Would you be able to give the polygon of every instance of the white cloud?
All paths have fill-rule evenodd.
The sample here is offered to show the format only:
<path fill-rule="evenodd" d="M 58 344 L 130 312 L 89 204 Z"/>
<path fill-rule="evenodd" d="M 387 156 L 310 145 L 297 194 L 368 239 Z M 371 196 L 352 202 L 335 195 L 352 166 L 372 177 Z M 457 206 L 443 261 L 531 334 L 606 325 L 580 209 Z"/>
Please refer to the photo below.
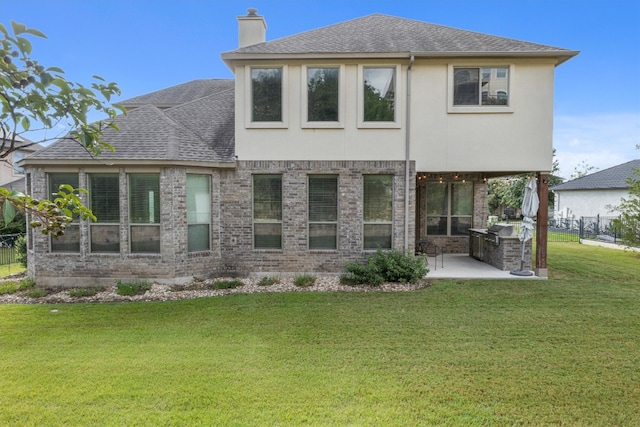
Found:
<path fill-rule="evenodd" d="M 556 158 L 559 162 L 560 170 L 559 175 L 568 179 L 573 172 L 575 168 L 584 164 L 595 167 L 592 172 L 605 169 L 640 157 L 640 150 L 636 149 L 636 145 L 640 143 L 640 114 L 624 113 L 611 113 L 609 114 L 595 114 L 580 116 L 555 116 L 554 121 L 554 146 L 556 150 Z"/>

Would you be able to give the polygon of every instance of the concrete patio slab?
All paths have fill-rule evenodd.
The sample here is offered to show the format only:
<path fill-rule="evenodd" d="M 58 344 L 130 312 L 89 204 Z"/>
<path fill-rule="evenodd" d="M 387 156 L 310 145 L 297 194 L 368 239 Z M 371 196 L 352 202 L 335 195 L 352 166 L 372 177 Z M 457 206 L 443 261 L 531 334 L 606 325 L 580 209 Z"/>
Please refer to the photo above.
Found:
<path fill-rule="evenodd" d="M 475 259 L 466 254 L 445 254 L 443 255 L 438 255 L 437 260 L 433 257 L 427 257 L 429 269 L 429 271 L 425 278 L 457 278 L 480 279 L 508 279 L 543 280 L 545 279 L 534 275 L 530 276 L 521 276 L 513 275 L 508 271 L 502 271 L 484 262 Z"/>

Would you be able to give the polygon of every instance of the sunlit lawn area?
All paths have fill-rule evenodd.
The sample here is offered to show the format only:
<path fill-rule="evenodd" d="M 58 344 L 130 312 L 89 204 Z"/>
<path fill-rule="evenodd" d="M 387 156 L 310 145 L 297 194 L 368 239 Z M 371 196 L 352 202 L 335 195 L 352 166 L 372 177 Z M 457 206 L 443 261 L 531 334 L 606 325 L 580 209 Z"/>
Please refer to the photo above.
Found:
<path fill-rule="evenodd" d="M 570 243 L 549 245 L 550 280 L 443 280 L 424 290 L 407 293 L 302 293 L 241 295 L 174 302 L 140 303 L 0 306 L 0 425 L 119 425 L 294 426 L 303 425 L 407 426 L 426 425 L 566 425 L 627 426 L 640 425 L 640 259 L 637 254 Z"/>

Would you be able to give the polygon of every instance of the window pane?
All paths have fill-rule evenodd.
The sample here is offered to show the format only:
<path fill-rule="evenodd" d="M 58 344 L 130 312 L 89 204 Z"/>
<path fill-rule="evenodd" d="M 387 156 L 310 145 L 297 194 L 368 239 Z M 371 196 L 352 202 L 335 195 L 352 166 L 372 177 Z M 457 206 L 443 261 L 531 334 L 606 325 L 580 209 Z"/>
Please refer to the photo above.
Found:
<path fill-rule="evenodd" d="M 282 225 L 279 223 L 254 223 L 254 247 L 260 249 L 280 249 L 282 246 Z"/>
<path fill-rule="evenodd" d="M 14 174 L 16 174 L 21 175 L 25 173 L 23 167 L 18 165 L 17 163 L 25 158 L 25 152 L 15 151 L 12 154 L 13 160 Z"/>
<path fill-rule="evenodd" d="M 453 183 L 451 188 L 452 208 L 452 215 L 472 215 L 473 211 L 473 183 Z"/>
<path fill-rule="evenodd" d="M 59 191 L 59 186 L 65 184 L 72 186 L 73 188 L 77 188 L 79 186 L 78 175 L 77 173 L 51 173 L 48 175 L 49 181 L 50 198 L 55 198 L 54 194 Z"/>
<path fill-rule="evenodd" d="M 208 175 L 201 175 L 187 174 L 187 220 L 189 224 L 197 224 L 210 223 L 211 212 L 210 189 L 210 180 Z"/>
<path fill-rule="evenodd" d="M 426 204 L 427 202 L 426 212 L 428 216 L 437 215 L 447 215 L 448 211 L 448 186 L 446 183 L 428 182 L 426 185 Z"/>
<path fill-rule="evenodd" d="M 447 217 L 440 217 L 435 216 L 431 217 L 427 217 L 426 225 L 427 231 L 427 235 L 447 235 Z"/>
<path fill-rule="evenodd" d="M 390 175 L 364 175 L 364 182 L 363 218 L 365 222 L 391 222 L 393 217 L 393 177 Z"/>
<path fill-rule="evenodd" d="M 252 121 L 258 122 L 263 121 L 271 122 L 274 121 L 282 121 L 282 68 L 251 68 L 252 92 Z"/>
<path fill-rule="evenodd" d="M 454 105 L 479 105 L 479 68 L 454 68 Z"/>
<path fill-rule="evenodd" d="M 129 178 L 130 184 L 130 223 L 143 223 L 156 224 L 160 223 L 160 207 L 159 184 L 159 174 L 131 174 Z"/>
<path fill-rule="evenodd" d="M 336 249 L 337 245 L 337 224 L 309 224 L 309 249 Z"/>
<path fill-rule="evenodd" d="M 338 68 L 335 67 L 331 68 L 307 68 L 308 108 L 308 121 L 338 121 L 339 77 Z"/>
<path fill-rule="evenodd" d="M 451 235 L 469 235 L 469 229 L 471 226 L 471 217 L 452 217 L 451 219 L 452 223 L 451 228 Z"/>
<path fill-rule="evenodd" d="M 205 251 L 210 249 L 209 224 L 189 224 L 188 227 L 188 252 L 199 251 Z"/>
<path fill-rule="evenodd" d="M 80 237 L 79 226 L 70 224 L 66 226 L 64 234 L 59 237 L 51 238 L 51 252 L 80 252 Z"/>
<path fill-rule="evenodd" d="M 117 174 L 91 174 L 89 177 L 89 198 L 90 208 L 96 217 L 98 223 L 111 222 L 119 222 L 120 217 L 119 196 L 119 180 Z"/>
<path fill-rule="evenodd" d="M 120 237 L 119 235 L 120 225 L 103 225 L 91 224 L 90 228 L 91 236 L 91 252 L 98 252 L 119 253 L 120 249 Z"/>
<path fill-rule="evenodd" d="M 282 217 L 282 177 L 279 175 L 254 175 L 254 186 L 253 190 L 254 200 L 254 220 L 263 221 L 271 220 L 272 221 L 281 221 Z"/>
<path fill-rule="evenodd" d="M 389 249 L 392 247 L 392 224 L 364 224 L 364 249 L 378 249 L 376 248 Z"/>
<path fill-rule="evenodd" d="M 337 221 L 337 176 L 309 176 L 309 221 L 325 221 L 330 222 Z"/>
<path fill-rule="evenodd" d="M 160 226 L 131 226 L 131 252 L 136 253 L 160 253 Z"/>
<path fill-rule="evenodd" d="M 508 105 L 508 67 L 487 67 L 483 68 L 482 91 L 483 95 L 482 100 L 482 105 Z"/>
<path fill-rule="evenodd" d="M 395 121 L 395 68 L 364 68 L 364 101 L 364 121 L 382 122 Z"/>

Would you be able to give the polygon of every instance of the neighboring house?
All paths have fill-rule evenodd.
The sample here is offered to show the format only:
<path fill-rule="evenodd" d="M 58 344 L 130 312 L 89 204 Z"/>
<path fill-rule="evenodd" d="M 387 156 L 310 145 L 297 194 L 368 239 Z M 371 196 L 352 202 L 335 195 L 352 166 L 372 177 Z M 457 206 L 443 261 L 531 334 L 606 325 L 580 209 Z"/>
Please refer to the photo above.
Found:
<path fill-rule="evenodd" d="M 558 221 L 563 219 L 578 220 L 582 217 L 609 216 L 614 216 L 619 214 L 612 211 L 612 207 L 619 205 L 622 198 L 629 197 L 629 179 L 639 178 L 634 172 L 640 169 L 640 158 L 604 170 L 589 174 L 550 188 L 555 194 L 555 204 L 554 219 Z"/>
<path fill-rule="evenodd" d="M 69 141 L 62 140 L 27 158 L 29 188 L 35 197 L 48 196 L 62 182 L 88 188 L 87 203 L 97 216 L 98 222 L 75 221 L 62 238 L 54 239 L 33 232 L 29 241 L 29 274 L 44 284 L 72 286 L 117 279 L 140 278 L 174 282 L 215 275 L 312 272 L 339 273 L 346 261 L 362 260 L 378 248 L 413 251 L 417 241 L 427 237 L 449 252 L 469 252 L 469 228 L 487 226 L 486 179 L 526 172 L 539 174 L 541 192 L 547 192 L 547 178 L 552 166 L 552 117 L 555 67 L 576 55 L 575 51 L 471 32 L 384 15 L 373 15 L 267 42 L 265 20 L 253 11 L 239 18 L 239 48 L 221 55 L 236 77 L 232 80 L 198 80 L 124 101 L 130 114 L 116 118 L 120 132 L 107 128 L 104 139 L 116 148 L 95 159 Z M 539 270 L 546 274 L 546 263 Z"/>
<path fill-rule="evenodd" d="M 21 191 L 25 190 L 24 184 L 25 172 L 23 167 L 20 162 L 28 155 L 42 148 L 42 146 L 19 136 L 16 136 L 15 145 L 16 149 L 5 157 L 0 159 L 0 187 L 4 187 L 14 189 Z M 0 152 L 7 152 L 11 143 L 8 139 L 4 140 L 0 139 L 3 143 Z"/>

